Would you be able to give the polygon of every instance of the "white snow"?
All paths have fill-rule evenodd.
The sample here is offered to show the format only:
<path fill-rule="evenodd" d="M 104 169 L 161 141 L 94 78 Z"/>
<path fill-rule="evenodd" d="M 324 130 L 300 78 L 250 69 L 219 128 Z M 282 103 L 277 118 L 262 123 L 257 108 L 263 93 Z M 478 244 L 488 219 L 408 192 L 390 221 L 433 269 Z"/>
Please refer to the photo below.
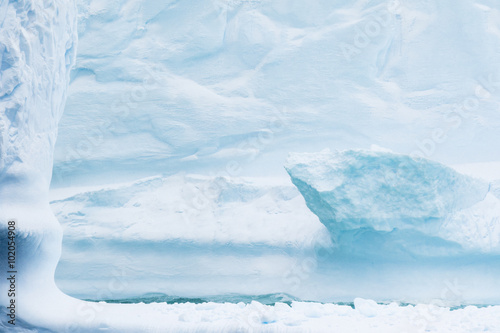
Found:
<path fill-rule="evenodd" d="M 346 305 L 294 302 L 289 305 L 277 302 L 274 306 L 267 306 L 255 301 L 250 304 L 237 303 L 169 304 L 161 303 L 124 305 L 120 304 L 89 303 L 79 309 L 83 320 L 68 324 L 57 332 L 95 332 L 99 331 L 114 332 L 319 332 L 344 332 L 348 333 L 363 332 L 413 333 L 428 332 L 450 333 L 489 332 L 496 332 L 500 326 L 500 307 L 482 307 L 470 306 L 455 310 L 439 306 L 438 300 L 428 305 L 403 306 L 393 303 L 382 305 L 369 300 L 357 298 L 354 303 L 355 308 Z M 31 332 L 18 327 L 18 332 Z M 39 328 L 35 328 L 36 332 L 46 332 Z M 29 325 L 22 325 L 29 329 L 34 327 Z"/>

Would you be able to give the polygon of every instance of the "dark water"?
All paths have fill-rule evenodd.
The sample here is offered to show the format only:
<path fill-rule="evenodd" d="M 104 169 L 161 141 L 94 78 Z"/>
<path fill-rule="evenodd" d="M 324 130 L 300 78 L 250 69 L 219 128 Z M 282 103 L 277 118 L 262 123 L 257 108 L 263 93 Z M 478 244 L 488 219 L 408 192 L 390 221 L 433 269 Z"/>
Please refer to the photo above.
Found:
<path fill-rule="evenodd" d="M 255 300 L 261 303 L 261 304 L 273 306 L 277 303 L 284 303 L 290 305 L 294 301 L 309 302 L 284 293 L 257 295 L 243 295 L 237 294 L 221 295 L 198 297 L 183 297 L 167 295 L 162 293 L 150 293 L 137 297 L 118 299 L 86 299 L 86 301 L 97 302 L 103 301 L 107 303 L 131 304 L 142 303 L 148 304 L 153 303 L 165 303 L 169 304 L 184 303 L 191 303 L 198 304 L 210 302 L 219 303 L 237 303 L 241 302 L 248 304 Z M 462 309 L 468 306 L 474 306 L 481 308 L 492 306 L 485 304 L 465 304 L 463 305 L 451 306 L 450 310 L 455 310 Z M 353 302 L 328 302 L 331 304 L 349 306 L 354 309 L 355 307 Z M 399 306 L 414 306 L 415 304 L 399 302 Z M 379 302 L 380 305 L 389 304 L 389 302 Z M 321 302 L 313 302 L 316 303 L 323 303 Z"/>
<path fill-rule="evenodd" d="M 137 297 L 118 299 L 103 299 L 99 300 L 91 299 L 86 299 L 86 301 L 103 301 L 107 303 L 119 303 L 124 304 L 143 303 L 147 304 L 152 303 L 165 303 L 169 304 L 182 303 L 193 303 L 197 304 L 210 302 L 221 303 L 229 302 L 230 303 L 237 303 L 242 302 L 246 304 L 256 301 L 266 305 L 274 305 L 279 302 L 288 304 L 289 305 L 294 301 L 302 301 L 299 299 L 284 293 L 260 295 L 243 295 L 237 294 L 221 295 L 198 297 L 193 298 L 173 296 L 160 293 L 150 293 Z"/>

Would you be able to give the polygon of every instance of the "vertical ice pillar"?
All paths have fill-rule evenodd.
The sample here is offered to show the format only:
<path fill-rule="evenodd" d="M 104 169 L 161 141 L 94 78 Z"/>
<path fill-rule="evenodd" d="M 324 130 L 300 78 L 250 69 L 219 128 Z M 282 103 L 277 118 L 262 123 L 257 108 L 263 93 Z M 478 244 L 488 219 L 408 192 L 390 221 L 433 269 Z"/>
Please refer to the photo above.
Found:
<path fill-rule="evenodd" d="M 76 4 L 71 0 L 1 0 L 0 5 L 0 290 L 0 305 L 5 306 L 15 302 L 18 319 L 30 320 L 43 313 L 45 303 L 60 294 L 54 283 L 54 273 L 60 253 L 61 241 L 61 228 L 49 208 L 48 193 L 51 177 L 53 153 L 58 123 L 63 111 L 70 70 L 74 63 L 77 37 L 76 24 Z M 9 226 L 14 233 L 11 239 L 7 239 Z M 15 251 L 8 251 L 9 241 L 14 245 Z M 15 288 L 15 293 L 7 293 L 12 284 Z M 3 313 L 0 323 L 5 323 L 6 317 Z M 13 276 L 10 281 L 6 278 Z"/>

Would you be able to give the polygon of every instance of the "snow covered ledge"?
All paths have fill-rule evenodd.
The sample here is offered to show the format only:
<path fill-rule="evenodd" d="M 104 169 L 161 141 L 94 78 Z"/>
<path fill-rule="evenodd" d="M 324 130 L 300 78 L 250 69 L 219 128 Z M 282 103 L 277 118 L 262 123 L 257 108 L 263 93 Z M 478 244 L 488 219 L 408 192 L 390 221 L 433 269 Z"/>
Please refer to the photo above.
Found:
<path fill-rule="evenodd" d="M 18 0 L 20 1 L 0 1 L 0 218 L 0 234 L 1 289 L 0 298 L 2 309 L 0 325 L 11 329 L 10 318 L 4 314 L 4 306 L 11 305 L 11 299 L 15 301 L 16 325 L 44 327 L 48 325 L 57 330 L 63 325 L 64 311 L 69 311 L 68 302 L 78 302 L 61 293 L 54 283 L 54 274 L 61 250 L 62 231 L 49 206 L 48 193 L 52 170 L 53 153 L 58 123 L 63 111 L 70 70 L 74 63 L 76 55 L 76 5 L 70 0 Z M 14 274 L 7 274 L 7 227 L 10 220 L 15 221 L 16 243 Z M 15 282 L 15 297 L 8 297 L 6 290 L 10 289 L 11 282 Z M 11 275 L 15 275 L 12 281 L 6 279 Z"/>

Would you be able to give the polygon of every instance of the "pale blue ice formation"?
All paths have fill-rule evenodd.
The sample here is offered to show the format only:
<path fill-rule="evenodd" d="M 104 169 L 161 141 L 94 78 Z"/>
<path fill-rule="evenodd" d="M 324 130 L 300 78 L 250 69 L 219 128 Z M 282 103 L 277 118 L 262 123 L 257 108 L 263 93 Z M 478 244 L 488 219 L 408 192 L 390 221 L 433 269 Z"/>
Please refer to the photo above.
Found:
<path fill-rule="evenodd" d="M 114 299 L 155 291 L 171 295 L 196 296 L 237 292 L 251 294 L 285 292 L 310 300 L 351 300 L 358 295 L 381 299 L 425 300 L 438 295 L 446 274 L 463 276 L 473 286 L 473 276 L 461 272 L 466 262 L 484 264 L 498 252 L 498 186 L 487 184 L 498 176 L 477 181 L 434 162 L 411 159 L 403 155 L 422 156 L 447 165 L 499 161 L 500 91 L 497 22 L 500 3 L 492 1 L 433 2 L 373 1 L 368 2 L 224 0 L 192 1 L 116 0 L 78 0 L 78 53 L 54 155 L 51 206 L 64 228 L 63 254 L 55 275 L 60 287 L 71 295 L 95 299 L 116 270 L 126 272 L 127 288 L 113 294 Z M 350 173 L 320 160 L 325 154 L 312 154 L 303 171 L 313 171 L 310 177 L 295 176 L 296 190 L 283 167 L 289 152 L 316 152 L 325 149 L 370 149 L 375 144 L 399 154 L 367 153 L 352 159 L 370 171 Z M 351 191 L 326 198 L 323 187 L 352 176 Z M 327 254 L 315 269 L 302 269 L 304 259 L 315 258 L 314 249 L 323 249 Z M 485 289 L 470 287 L 467 301 L 489 299 Z M 492 281 L 492 273 L 479 268 L 473 270 L 478 281 Z M 397 275 L 391 290 L 382 288 L 384 277 Z M 317 192 L 326 205 L 320 207 L 308 196 Z M 396 267 L 385 267 L 390 260 L 401 263 Z M 416 280 L 410 289 L 408 273 Z M 481 260 L 463 258 L 478 254 Z M 450 264 L 457 259 L 463 266 Z"/>
<path fill-rule="evenodd" d="M 500 5 L 494 1 L 458 1 L 425 2 L 380 0 L 355 3 L 334 1 L 238 0 L 182 1 L 130 0 L 78 0 L 79 50 L 55 149 L 53 187 L 135 180 L 142 177 L 185 171 L 205 174 L 223 171 L 230 160 L 238 161 L 243 175 L 285 176 L 282 167 L 288 153 L 296 151 L 318 151 L 328 147 L 335 149 L 369 148 L 374 143 L 405 155 L 414 152 L 446 164 L 452 164 L 500 160 L 500 151 L 491 147 L 500 141 L 498 105 L 500 101 L 499 38 L 495 26 Z"/>
<path fill-rule="evenodd" d="M 339 247 L 345 247 L 358 255 L 372 255 L 376 253 L 391 256 L 402 251 L 410 253 L 430 256 L 455 255 L 464 251 L 482 251 L 489 252 L 500 249 L 497 232 L 492 229 L 497 223 L 500 211 L 500 201 L 490 192 L 491 184 L 462 174 L 446 166 L 424 159 L 386 152 L 348 150 L 350 151 L 291 154 L 286 167 L 292 181 L 304 197 L 309 208 L 327 228 Z M 492 201 L 496 215 L 487 215 L 483 206 L 485 201 Z M 475 227 L 481 227 L 485 230 L 482 239 L 473 239 Z M 459 237 L 464 233 L 464 228 L 469 230 L 469 238 Z M 463 214 L 468 215 L 468 219 L 460 218 Z"/>
<path fill-rule="evenodd" d="M 390 1 L 206 0 L 165 1 L 151 0 L 0 0 L 0 231 L 4 236 L 9 219 L 18 220 L 19 252 L 19 324 L 35 330 L 132 332 L 145 331 L 145 321 L 160 330 L 191 331 L 198 320 L 202 331 L 246 331 L 227 316 L 259 314 L 258 330 L 272 322 L 273 317 L 255 305 L 224 304 L 224 322 L 203 322 L 215 312 L 196 317 L 159 305 L 125 306 L 82 302 L 67 295 L 90 299 L 132 297 L 151 292 L 188 297 L 235 294 L 246 295 L 286 293 L 301 299 L 321 301 L 353 301 L 357 296 L 383 301 L 430 302 L 436 298 L 455 304 L 500 303 L 500 190 L 498 169 L 500 133 L 499 23 L 500 3 L 492 0 Z M 300 322 L 286 315 L 277 330 L 292 331 Z M 478 171 L 484 182 L 444 166 Z M 6 238 L 1 236 L 0 262 L 6 262 Z M 325 149 L 366 149 L 359 151 L 309 153 Z M 376 144 L 396 153 L 366 151 Z M 6 292 L 0 292 L 0 306 L 10 304 Z M 304 311 L 314 318 L 318 313 L 310 303 Z M 286 165 L 293 182 L 283 168 L 288 152 L 295 152 Z M 4 269 L 0 274 L 2 291 L 7 288 Z M 371 316 L 373 306 L 366 303 L 364 312 Z M 3 311 L 0 329 L 7 328 Z M 448 287 L 457 280 L 462 289 Z"/>

